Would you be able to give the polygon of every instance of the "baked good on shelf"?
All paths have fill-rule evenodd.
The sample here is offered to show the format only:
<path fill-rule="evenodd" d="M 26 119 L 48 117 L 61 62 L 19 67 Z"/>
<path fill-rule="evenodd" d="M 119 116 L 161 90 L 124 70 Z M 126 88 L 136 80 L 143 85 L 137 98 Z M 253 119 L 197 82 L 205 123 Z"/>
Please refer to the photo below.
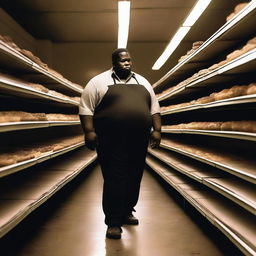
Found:
<path fill-rule="evenodd" d="M 48 67 L 48 65 L 46 63 L 42 62 L 40 58 L 36 56 L 30 51 L 25 49 L 21 49 L 20 52 L 27 57 L 37 64 L 45 69 L 49 68 Z"/>
<path fill-rule="evenodd" d="M 210 102 L 214 101 L 214 97 L 212 95 L 208 95 L 210 96 L 206 96 L 195 100 L 190 101 L 190 105 L 201 104 L 209 103 Z"/>
<path fill-rule="evenodd" d="M 231 98 L 241 96 L 245 94 L 247 89 L 247 86 L 237 86 L 239 85 L 226 89 L 225 89 L 219 92 L 213 93 L 211 95 L 214 99 L 216 101 Z"/>
<path fill-rule="evenodd" d="M 232 129 L 232 122 L 230 121 L 226 121 L 227 122 L 223 122 L 221 125 L 220 129 L 223 131 L 231 131 Z"/>
<path fill-rule="evenodd" d="M 37 121 L 47 121 L 46 114 L 44 113 L 32 113 L 34 117 L 35 117 Z"/>
<path fill-rule="evenodd" d="M 0 114 L 0 123 L 11 122 L 31 121 L 47 121 L 45 113 L 32 113 L 20 111 L 1 111 Z"/>
<path fill-rule="evenodd" d="M 246 91 L 246 95 L 256 94 L 256 83 L 253 83 L 249 84 Z"/>
<path fill-rule="evenodd" d="M 16 159 L 10 154 L 4 153 L 5 154 L 0 154 L 0 167 L 1 167 L 14 164 L 16 163 Z"/>
<path fill-rule="evenodd" d="M 245 3 L 240 3 L 237 5 L 236 6 L 234 9 L 234 12 L 237 13 L 241 11 L 244 7 L 248 5 L 248 2 L 243 2 Z"/>
<path fill-rule="evenodd" d="M 218 63 L 217 62 L 218 67 L 220 67 L 226 64 L 227 62 L 228 64 L 228 60 L 224 59 L 226 60 L 223 60 Z"/>
<path fill-rule="evenodd" d="M 242 55 L 251 50 L 256 48 L 256 37 L 253 38 L 247 41 L 247 43 L 240 49 L 238 49 L 234 51 L 227 55 L 226 60 L 230 61 Z"/>
<path fill-rule="evenodd" d="M 46 114 L 46 117 L 48 121 L 77 121 L 79 120 L 79 116 L 77 115 L 60 114 L 56 113 L 58 114 L 51 113 L 50 114 Z"/>
<path fill-rule="evenodd" d="M 204 128 L 206 130 L 220 130 L 221 128 L 222 122 L 206 122 Z"/>
<path fill-rule="evenodd" d="M 21 111 L 20 120 L 21 121 L 35 121 L 38 119 L 32 114 L 34 113 L 22 112 Z"/>
<path fill-rule="evenodd" d="M 234 11 L 226 17 L 226 21 L 228 21 L 232 18 L 245 7 L 248 3 L 249 2 L 244 2 L 246 3 L 240 3 L 237 5 L 236 6 L 234 9 Z"/>
<path fill-rule="evenodd" d="M 71 100 L 78 102 L 80 102 L 80 97 L 70 97 Z"/>
<path fill-rule="evenodd" d="M 242 47 L 241 52 L 242 50 L 242 54 L 243 54 L 251 50 L 256 48 L 256 43 L 248 43 L 250 44 L 246 44 L 246 45 Z"/>
<path fill-rule="evenodd" d="M 225 131 L 234 131 L 249 132 L 253 133 L 256 132 L 256 121 L 226 121 L 228 122 L 223 122 L 221 126 L 221 130 Z"/>
<path fill-rule="evenodd" d="M 31 159 L 35 158 L 35 155 L 32 149 L 19 149 L 21 150 L 17 150 L 14 155 L 15 158 L 17 163 L 20 162 L 26 161 Z"/>
<path fill-rule="evenodd" d="M 53 69 L 49 67 L 47 69 L 51 74 L 60 78 L 63 79 L 63 77 L 60 73 Z"/>
<path fill-rule="evenodd" d="M 178 61 L 179 62 L 183 61 L 185 59 L 191 55 L 193 53 L 202 45 L 204 41 L 197 41 L 192 44 L 192 48 L 186 52 L 186 54 L 180 57 Z"/>
<path fill-rule="evenodd" d="M 231 123 L 231 127 L 233 131 L 237 131 L 248 132 L 255 133 L 256 131 L 256 121 L 234 121 L 232 122 Z"/>
<path fill-rule="evenodd" d="M 195 41 L 192 45 L 192 49 L 194 50 L 199 48 L 204 42 L 205 41 Z"/>
<path fill-rule="evenodd" d="M 49 94 L 56 97 L 63 98 L 70 100 L 70 97 L 68 96 L 53 90 L 49 90 L 48 94 Z"/>
<path fill-rule="evenodd" d="M 201 76 L 209 72 L 209 70 L 207 69 L 202 69 L 198 72 L 198 76 Z"/>
<path fill-rule="evenodd" d="M 13 48 L 14 49 L 19 51 L 20 49 L 13 41 L 11 37 L 6 35 L 0 35 L 0 40 L 1 40 L 9 46 Z"/>
<path fill-rule="evenodd" d="M 217 63 L 214 64 L 207 69 L 210 71 L 217 69 L 219 67 Z"/>
<path fill-rule="evenodd" d="M 49 89 L 44 86 L 40 84 L 31 83 L 27 83 L 26 86 L 30 87 L 41 92 L 48 93 L 49 91 Z"/>
<path fill-rule="evenodd" d="M 239 50 L 236 50 L 227 55 L 226 60 L 229 62 L 234 59 L 240 56 L 241 54 L 242 56 L 242 52 L 241 49 L 237 49 Z"/>
<path fill-rule="evenodd" d="M 1 111 L 0 114 L 0 123 L 17 122 L 19 122 L 21 118 L 21 115 L 25 112 L 19 111 Z"/>

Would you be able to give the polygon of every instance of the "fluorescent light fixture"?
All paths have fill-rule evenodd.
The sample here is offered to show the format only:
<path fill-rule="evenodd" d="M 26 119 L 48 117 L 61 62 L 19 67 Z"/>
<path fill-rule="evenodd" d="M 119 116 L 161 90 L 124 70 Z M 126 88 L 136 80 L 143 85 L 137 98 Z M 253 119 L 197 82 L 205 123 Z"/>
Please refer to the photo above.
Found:
<path fill-rule="evenodd" d="M 197 2 L 184 22 L 182 26 L 190 26 L 190 27 L 194 25 L 194 24 L 204 11 L 208 6 L 210 4 L 211 0 L 198 0 Z"/>
<path fill-rule="evenodd" d="M 130 16 L 130 1 L 118 1 L 118 48 L 126 48 L 128 39 L 129 26 Z"/>
<path fill-rule="evenodd" d="M 155 63 L 152 68 L 154 70 L 159 70 L 175 50 L 179 44 L 188 32 L 207 7 L 210 4 L 211 0 L 198 0 L 182 25 L 178 30 L 171 40 L 170 42 L 162 54 Z"/>
<path fill-rule="evenodd" d="M 162 54 L 155 63 L 153 67 L 151 68 L 154 70 L 159 70 L 164 63 L 166 62 L 169 57 L 174 51 L 177 47 L 181 41 L 183 39 L 190 29 L 190 27 L 180 27 L 174 36 L 171 40 Z"/>

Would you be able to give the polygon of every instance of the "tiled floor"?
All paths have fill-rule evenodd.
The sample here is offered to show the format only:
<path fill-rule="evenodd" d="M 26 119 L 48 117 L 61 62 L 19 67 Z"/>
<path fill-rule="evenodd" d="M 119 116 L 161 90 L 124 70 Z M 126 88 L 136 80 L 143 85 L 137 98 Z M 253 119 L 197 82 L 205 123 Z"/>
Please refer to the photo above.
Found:
<path fill-rule="evenodd" d="M 58 203 L 58 208 L 51 211 L 50 216 L 44 216 L 39 225 L 38 229 L 33 231 L 28 239 L 23 239 L 24 241 L 20 245 L 17 240 L 12 243 L 13 247 L 3 255 L 22 256 L 184 256 L 193 256 L 197 255 L 214 256 L 225 255 L 214 242 L 210 240 L 200 228 L 187 216 L 176 202 L 172 200 L 168 194 L 150 174 L 145 171 L 144 175 L 141 190 L 140 200 L 136 208 L 136 215 L 140 220 L 140 226 L 124 226 L 122 240 L 113 240 L 105 238 L 106 227 L 104 223 L 104 218 L 101 207 L 102 178 L 99 167 L 97 167 L 66 196 L 64 200 Z"/>

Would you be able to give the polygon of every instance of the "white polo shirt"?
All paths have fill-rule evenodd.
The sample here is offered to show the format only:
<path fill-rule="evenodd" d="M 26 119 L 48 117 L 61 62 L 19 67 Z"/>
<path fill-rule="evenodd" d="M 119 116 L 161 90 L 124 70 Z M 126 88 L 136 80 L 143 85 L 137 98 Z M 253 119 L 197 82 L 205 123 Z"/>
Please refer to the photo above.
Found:
<path fill-rule="evenodd" d="M 138 74 L 133 72 L 131 74 L 126 81 L 120 80 L 113 70 L 114 69 L 110 69 L 92 78 L 85 87 L 82 93 L 80 100 L 79 111 L 79 115 L 94 115 L 95 108 L 97 107 L 103 98 L 107 91 L 110 85 L 117 84 L 138 84 L 145 87 L 149 93 L 151 97 L 151 110 L 150 108 L 151 115 L 153 115 L 160 112 L 160 108 L 159 103 L 156 97 L 151 85 L 145 78 Z M 113 75 L 115 78 L 114 80 Z"/>

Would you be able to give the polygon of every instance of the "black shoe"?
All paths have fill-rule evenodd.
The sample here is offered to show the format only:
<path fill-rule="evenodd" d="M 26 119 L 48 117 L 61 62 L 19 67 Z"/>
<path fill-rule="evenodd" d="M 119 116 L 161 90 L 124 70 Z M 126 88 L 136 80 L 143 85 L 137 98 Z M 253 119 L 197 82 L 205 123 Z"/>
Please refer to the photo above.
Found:
<path fill-rule="evenodd" d="M 114 239 L 120 239 L 121 237 L 122 230 L 121 227 L 117 226 L 111 227 L 109 226 L 107 229 L 106 236 L 107 238 Z"/>
<path fill-rule="evenodd" d="M 123 224 L 130 225 L 138 225 L 139 224 L 139 220 L 134 216 L 132 215 L 134 214 L 129 214 L 125 219 Z"/>

